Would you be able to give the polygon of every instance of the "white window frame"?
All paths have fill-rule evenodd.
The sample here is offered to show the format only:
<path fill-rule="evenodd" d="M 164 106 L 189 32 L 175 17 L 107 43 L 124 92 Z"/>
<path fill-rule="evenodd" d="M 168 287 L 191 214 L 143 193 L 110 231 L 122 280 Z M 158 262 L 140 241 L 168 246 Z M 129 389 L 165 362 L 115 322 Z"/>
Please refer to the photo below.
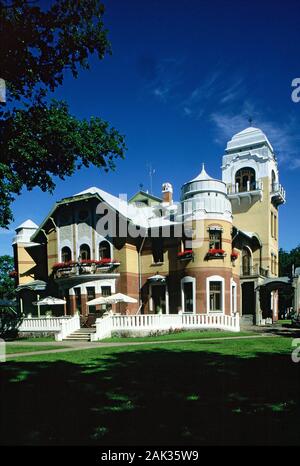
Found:
<path fill-rule="evenodd" d="M 206 300 L 207 314 L 211 313 L 214 314 L 225 314 L 225 279 L 222 277 L 218 275 L 214 275 L 206 278 Z M 210 282 L 221 282 L 221 310 L 219 311 L 211 311 L 210 308 Z"/>
<path fill-rule="evenodd" d="M 190 314 L 196 314 L 196 278 L 194 277 L 187 276 L 181 279 L 181 304 L 182 312 L 185 313 L 185 308 L 184 289 L 184 284 L 187 283 L 192 283 L 193 309 L 192 313 L 187 313 Z"/>

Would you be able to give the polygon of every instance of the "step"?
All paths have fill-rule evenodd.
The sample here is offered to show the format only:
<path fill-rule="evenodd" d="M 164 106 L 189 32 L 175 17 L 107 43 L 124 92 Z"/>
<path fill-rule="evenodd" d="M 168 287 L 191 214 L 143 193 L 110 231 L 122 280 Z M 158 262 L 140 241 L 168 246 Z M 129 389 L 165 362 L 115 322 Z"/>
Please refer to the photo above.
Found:
<path fill-rule="evenodd" d="M 65 338 L 64 337 L 63 341 L 90 341 L 90 337 L 83 337 L 85 338 L 81 337 L 69 336 Z"/>

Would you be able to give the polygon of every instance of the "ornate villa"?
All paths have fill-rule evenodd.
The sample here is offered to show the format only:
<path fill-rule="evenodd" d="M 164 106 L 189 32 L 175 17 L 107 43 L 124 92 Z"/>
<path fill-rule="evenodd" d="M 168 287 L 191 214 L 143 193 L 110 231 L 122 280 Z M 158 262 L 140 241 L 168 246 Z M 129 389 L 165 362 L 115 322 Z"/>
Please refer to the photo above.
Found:
<path fill-rule="evenodd" d="M 40 225 L 28 219 L 17 228 L 13 243 L 17 292 L 21 310 L 26 314 L 36 315 L 38 310 L 32 303 L 48 295 L 65 299 L 64 313 L 71 316 L 79 312 L 83 318 L 102 316 L 103 305 L 88 306 L 87 302 L 95 298 L 120 292 L 135 298 L 138 304 L 113 305 L 113 311 L 123 314 L 168 314 L 239 315 L 246 321 L 262 324 L 268 319 L 276 320 L 278 315 L 278 238 L 279 206 L 285 202 L 285 192 L 279 182 L 278 166 L 273 148 L 267 137 L 260 129 L 250 127 L 234 135 L 227 144 L 222 163 L 222 180 L 211 178 L 203 166 L 200 174 L 184 184 L 176 202 L 171 183 L 163 183 L 161 198 L 140 191 L 129 200 L 118 198 L 94 186 L 57 202 Z M 106 234 L 98 228 L 104 215 L 117 219 L 117 229 Z M 130 234 L 131 230 L 142 234 Z"/>

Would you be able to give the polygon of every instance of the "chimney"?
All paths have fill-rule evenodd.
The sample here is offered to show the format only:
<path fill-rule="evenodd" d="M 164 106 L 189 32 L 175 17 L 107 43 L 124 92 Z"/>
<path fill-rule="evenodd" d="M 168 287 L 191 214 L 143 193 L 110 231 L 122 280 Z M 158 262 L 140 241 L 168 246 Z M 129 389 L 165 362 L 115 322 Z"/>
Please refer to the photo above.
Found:
<path fill-rule="evenodd" d="M 171 184 L 167 182 L 162 184 L 162 189 L 163 203 L 172 204 L 173 200 L 173 188 Z"/>

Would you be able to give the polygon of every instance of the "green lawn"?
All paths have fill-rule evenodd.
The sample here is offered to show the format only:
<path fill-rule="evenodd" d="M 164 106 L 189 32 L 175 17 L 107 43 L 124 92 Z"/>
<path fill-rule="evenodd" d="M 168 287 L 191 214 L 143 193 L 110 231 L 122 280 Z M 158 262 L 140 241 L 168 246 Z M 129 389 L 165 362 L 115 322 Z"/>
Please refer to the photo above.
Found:
<path fill-rule="evenodd" d="M 23 345 L 19 344 L 17 345 L 11 344 L 7 344 L 6 347 L 6 354 L 23 353 L 38 351 L 52 350 L 59 349 L 68 348 L 67 346 L 45 345 L 40 346 L 34 345 Z"/>
<path fill-rule="evenodd" d="M 135 337 L 115 337 L 107 338 L 100 341 L 105 342 L 125 342 L 154 341 L 181 340 L 190 339 L 216 338 L 217 337 L 230 337 L 258 335 L 254 332 L 241 332 L 217 331 L 207 331 L 186 331 L 169 333 L 162 335 L 153 336 Z"/>
<path fill-rule="evenodd" d="M 49 336 L 47 337 L 35 337 L 28 338 L 26 337 L 18 338 L 14 341 L 34 342 L 46 342 L 55 341 L 55 340 L 54 336 Z"/>
<path fill-rule="evenodd" d="M 79 444 L 102 445 L 155 445 L 264 444 L 268 445 L 289 444 L 299 444 L 300 394 L 300 365 L 291 361 L 292 339 L 287 337 L 262 337 L 255 339 L 184 342 L 94 349 L 80 351 L 21 357 L 1 365 L 2 372 L 0 405 L 3 430 L 0 434 L 0 444 L 56 445 L 60 444 L 75 445 Z"/>

